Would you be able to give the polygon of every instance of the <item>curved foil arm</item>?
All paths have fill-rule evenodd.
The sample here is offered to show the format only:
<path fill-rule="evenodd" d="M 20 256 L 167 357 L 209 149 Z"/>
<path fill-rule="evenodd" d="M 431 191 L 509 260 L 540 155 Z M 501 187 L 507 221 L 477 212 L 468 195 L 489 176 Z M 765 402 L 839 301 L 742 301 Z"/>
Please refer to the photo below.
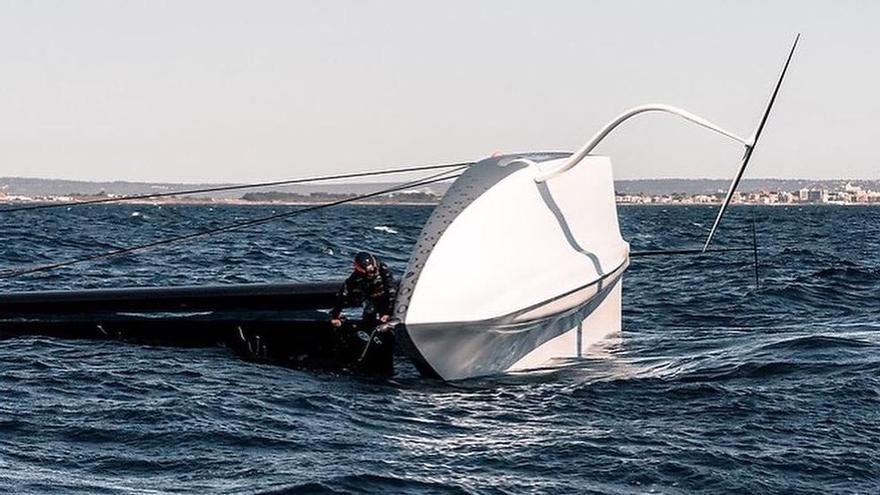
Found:
<path fill-rule="evenodd" d="M 703 118 L 679 108 L 663 104 L 649 104 L 632 108 L 608 123 L 566 161 L 555 168 L 547 171 L 535 178 L 536 182 L 542 182 L 563 173 L 577 165 L 584 158 L 612 131 L 623 122 L 637 115 L 650 112 L 660 112 L 672 114 L 743 144 L 747 148 L 751 148 L 751 142 L 738 136 Z"/>

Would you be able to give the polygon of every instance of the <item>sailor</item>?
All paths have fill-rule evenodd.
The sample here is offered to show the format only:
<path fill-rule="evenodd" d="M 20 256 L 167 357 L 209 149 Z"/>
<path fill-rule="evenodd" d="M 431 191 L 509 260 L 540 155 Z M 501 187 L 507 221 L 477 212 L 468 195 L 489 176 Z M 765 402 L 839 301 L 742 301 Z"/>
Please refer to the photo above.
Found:
<path fill-rule="evenodd" d="M 335 328 L 342 325 L 342 308 L 353 305 L 363 305 L 363 322 L 371 327 L 390 320 L 396 294 L 396 286 L 391 272 L 385 263 L 380 262 L 374 255 L 366 252 L 358 252 L 354 259 L 354 270 L 341 286 L 336 296 L 336 302 L 331 312 L 331 323 Z"/>

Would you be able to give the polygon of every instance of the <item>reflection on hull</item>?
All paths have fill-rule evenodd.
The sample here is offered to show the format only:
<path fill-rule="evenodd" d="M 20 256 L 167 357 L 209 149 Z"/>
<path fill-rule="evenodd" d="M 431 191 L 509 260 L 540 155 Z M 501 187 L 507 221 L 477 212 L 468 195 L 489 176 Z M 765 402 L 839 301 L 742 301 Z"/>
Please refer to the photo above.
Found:
<path fill-rule="evenodd" d="M 434 323 L 406 325 L 404 335 L 419 353 L 414 356 L 422 373 L 450 380 L 489 375 L 547 365 L 553 359 L 580 356 L 586 349 L 600 340 L 620 330 L 620 305 L 622 274 L 628 264 L 624 263 L 618 269 L 592 284 L 574 291 L 570 295 L 583 294 L 584 298 L 572 306 L 559 307 L 559 303 L 567 300 L 565 295 L 510 315 L 484 321 Z M 544 314 L 536 318 L 522 318 L 539 312 Z"/>

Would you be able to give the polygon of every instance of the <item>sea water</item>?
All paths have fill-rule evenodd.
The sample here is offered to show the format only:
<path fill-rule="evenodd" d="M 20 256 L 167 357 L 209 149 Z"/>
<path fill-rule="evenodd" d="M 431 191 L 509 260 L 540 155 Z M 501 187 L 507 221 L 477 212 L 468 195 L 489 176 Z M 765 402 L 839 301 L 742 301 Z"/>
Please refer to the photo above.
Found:
<path fill-rule="evenodd" d="M 566 361 L 560 369 L 449 383 L 420 378 L 405 359 L 398 359 L 395 379 L 380 380 L 294 370 L 244 362 L 225 349 L 181 349 L 36 337 L 0 340 L 0 492 L 21 493 L 824 493 L 880 493 L 880 207 L 734 207 L 718 235 L 718 246 L 751 246 L 753 220 L 757 231 L 760 287 L 756 288 L 752 253 L 634 259 L 624 279 L 623 333 L 583 359 Z M 371 250 L 400 274 L 431 207 L 414 206 L 345 206 L 148 252 L 0 281 L 0 290 L 146 286 L 328 280 L 345 277 L 355 251 Z M 97 205 L 89 207 L 0 214 L 0 269 L 66 260 L 296 208 L 283 206 Z M 620 207 L 621 228 L 633 251 L 700 246 L 715 213 L 711 207 Z M 524 282 L 548 260 L 533 259 L 518 266 Z"/>

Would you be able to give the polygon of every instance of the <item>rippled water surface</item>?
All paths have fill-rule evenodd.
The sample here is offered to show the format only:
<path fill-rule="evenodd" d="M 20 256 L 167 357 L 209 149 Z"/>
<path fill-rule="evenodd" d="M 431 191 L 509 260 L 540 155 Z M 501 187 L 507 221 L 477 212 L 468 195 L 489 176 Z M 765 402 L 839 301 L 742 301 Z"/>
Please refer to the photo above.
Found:
<path fill-rule="evenodd" d="M 385 381 L 291 370 L 242 362 L 224 349 L 180 349 L 34 338 L 0 340 L 0 493 L 167 493 L 880 493 L 880 208 L 806 207 L 734 208 L 719 238 L 721 246 L 750 243 L 752 215 L 758 221 L 761 287 L 756 290 L 750 254 L 737 253 L 720 257 L 635 259 L 625 277 L 623 334 L 586 359 L 568 362 L 562 369 L 446 384 L 420 378 L 402 358 L 394 380 Z M 355 251 L 368 247 L 401 272 L 430 207 L 349 206 L 134 256 L 1 281 L 3 290 L 322 280 L 344 275 Z M 128 205 L 0 215 L 0 268 L 61 260 L 262 215 L 288 207 Z M 635 250 L 696 246 L 705 234 L 715 209 L 692 207 L 622 207 L 622 231 Z M 536 259 L 525 269 L 524 277 L 548 260 Z"/>

